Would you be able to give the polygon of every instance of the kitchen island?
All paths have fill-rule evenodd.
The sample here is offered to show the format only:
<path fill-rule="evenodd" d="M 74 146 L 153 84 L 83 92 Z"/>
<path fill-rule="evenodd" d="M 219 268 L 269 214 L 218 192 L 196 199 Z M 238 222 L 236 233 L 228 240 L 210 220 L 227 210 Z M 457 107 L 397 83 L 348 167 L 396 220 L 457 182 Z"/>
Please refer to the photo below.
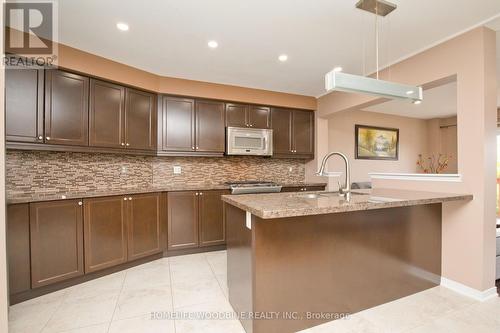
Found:
<path fill-rule="evenodd" d="M 247 333 L 295 332 L 329 321 L 439 285 L 441 274 L 441 207 L 443 202 L 461 200 L 472 200 L 472 195 L 462 195 L 382 189 L 353 192 L 349 202 L 332 192 L 262 194 L 252 195 L 224 196 L 226 221 L 229 299 Z"/>

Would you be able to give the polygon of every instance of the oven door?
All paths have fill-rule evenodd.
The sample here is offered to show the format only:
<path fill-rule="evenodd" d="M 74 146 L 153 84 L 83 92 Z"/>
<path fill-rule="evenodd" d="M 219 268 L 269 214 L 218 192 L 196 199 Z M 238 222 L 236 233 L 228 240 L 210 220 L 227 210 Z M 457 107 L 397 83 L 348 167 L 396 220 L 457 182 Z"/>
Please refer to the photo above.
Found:
<path fill-rule="evenodd" d="M 247 155 L 270 156 L 272 155 L 272 130 L 266 129 L 254 129 L 231 127 L 227 127 L 226 139 L 227 155 Z"/>

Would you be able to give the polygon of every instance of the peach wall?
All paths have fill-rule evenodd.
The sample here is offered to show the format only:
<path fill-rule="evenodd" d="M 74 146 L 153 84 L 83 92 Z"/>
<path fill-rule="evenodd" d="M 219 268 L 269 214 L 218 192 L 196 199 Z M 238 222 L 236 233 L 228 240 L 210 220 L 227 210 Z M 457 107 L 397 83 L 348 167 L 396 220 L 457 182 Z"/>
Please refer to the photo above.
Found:
<path fill-rule="evenodd" d="M 412 118 L 358 110 L 350 110 L 336 113 L 329 118 L 328 133 L 329 142 L 328 151 L 341 151 L 347 155 L 351 163 L 351 181 L 356 182 L 363 181 L 370 181 L 369 172 L 379 172 L 384 173 L 395 172 L 414 173 L 418 171 L 416 163 L 419 154 L 426 153 L 428 148 L 427 135 L 427 120 Z M 355 159 L 355 124 L 395 128 L 399 128 L 399 157 L 397 161 Z M 329 162 L 329 170 L 343 170 L 343 161 L 336 159 Z"/>
<path fill-rule="evenodd" d="M 496 139 L 496 111 L 497 89 L 496 83 L 495 34 L 492 30 L 480 27 L 466 33 L 392 66 L 381 73 L 381 78 L 408 84 L 420 85 L 453 75 L 457 76 L 458 134 L 459 173 L 463 174 L 463 181 L 459 183 L 444 183 L 413 181 L 385 181 L 375 182 L 377 187 L 409 188 L 449 192 L 461 192 L 473 194 L 474 200 L 467 203 L 444 204 L 443 213 L 443 260 L 442 273 L 444 277 L 482 291 L 493 287 L 495 275 L 495 229 Z M 373 102 L 373 97 L 334 92 L 318 99 L 317 117 L 322 118 L 327 117 L 336 112 L 357 107 L 361 104 Z M 307 180 L 316 168 L 319 160 L 308 162 Z M 317 143 L 323 146 L 328 145 L 328 139 Z"/>
<path fill-rule="evenodd" d="M 265 90 L 242 87 L 161 76 L 79 50 L 59 43 L 59 49 L 58 66 L 81 72 L 94 76 L 161 93 L 188 96 L 217 99 L 249 103 L 316 110 L 316 97 L 284 93 Z"/>

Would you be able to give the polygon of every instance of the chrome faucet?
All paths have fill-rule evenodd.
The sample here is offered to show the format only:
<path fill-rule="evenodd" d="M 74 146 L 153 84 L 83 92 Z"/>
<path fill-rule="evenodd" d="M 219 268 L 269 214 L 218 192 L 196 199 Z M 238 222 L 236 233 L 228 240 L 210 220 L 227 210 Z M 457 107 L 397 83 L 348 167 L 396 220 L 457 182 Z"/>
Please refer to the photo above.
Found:
<path fill-rule="evenodd" d="M 337 155 L 343 159 L 345 163 L 345 182 L 344 186 L 341 185 L 339 180 L 339 194 L 344 197 L 345 201 L 350 201 L 351 197 L 351 193 L 350 170 L 350 166 L 349 161 L 346 155 L 342 153 L 338 152 L 331 152 L 324 157 L 321 164 L 320 168 L 316 174 L 320 176 L 333 176 L 335 173 L 325 171 L 326 165 L 330 157 Z"/>

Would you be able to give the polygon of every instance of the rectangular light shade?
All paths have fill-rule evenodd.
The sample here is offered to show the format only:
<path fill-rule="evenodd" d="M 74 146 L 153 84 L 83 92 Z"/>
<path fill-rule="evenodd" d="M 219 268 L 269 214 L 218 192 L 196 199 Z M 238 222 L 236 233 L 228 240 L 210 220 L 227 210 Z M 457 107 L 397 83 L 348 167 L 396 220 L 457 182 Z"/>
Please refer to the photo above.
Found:
<path fill-rule="evenodd" d="M 375 79 L 363 76 L 348 74 L 340 72 L 332 71 L 325 75 L 325 87 L 327 91 L 339 91 L 357 93 L 367 94 L 394 99 L 408 99 L 414 101 L 421 101 L 423 98 L 423 91 L 421 87 L 413 86 Z"/>

